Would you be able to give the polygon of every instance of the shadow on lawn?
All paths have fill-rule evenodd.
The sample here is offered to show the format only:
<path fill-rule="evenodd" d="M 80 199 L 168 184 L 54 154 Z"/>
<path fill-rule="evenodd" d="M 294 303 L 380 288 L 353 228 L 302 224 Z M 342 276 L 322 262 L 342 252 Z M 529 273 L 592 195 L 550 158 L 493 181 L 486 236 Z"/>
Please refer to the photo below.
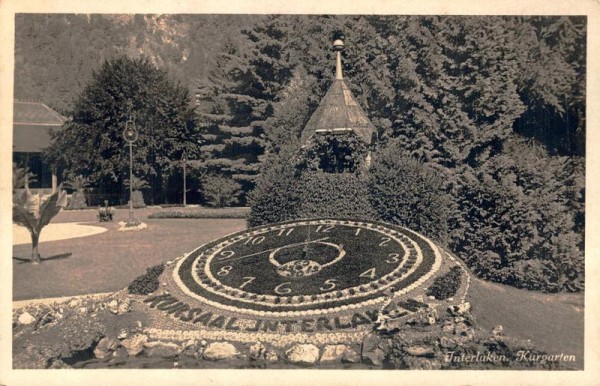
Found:
<path fill-rule="evenodd" d="M 68 252 L 70 253 L 67 253 L 59 254 L 47 257 L 41 257 L 41 261 L 54 260 L 66 259 L 72 256 L 72 253 Z M 13 256 L 13 259 L 18 261 L 17 265 L 18 264 L 20 264 L 31 263 L 31 259 L 22 257 Z"/>

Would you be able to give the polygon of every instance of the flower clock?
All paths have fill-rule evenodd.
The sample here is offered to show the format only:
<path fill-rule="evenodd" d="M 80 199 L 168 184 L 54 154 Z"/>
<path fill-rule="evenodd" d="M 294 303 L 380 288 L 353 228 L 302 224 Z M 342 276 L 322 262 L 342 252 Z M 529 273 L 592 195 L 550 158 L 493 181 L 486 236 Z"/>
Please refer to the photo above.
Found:
<path fill-rule="evenodd" d="M 293 341 L 339 342 L 359 340 L 380 323 L 382 314 L 391 315 L 397 321 L 408 320 L 418 312 L 433 311 L 437 306 L 464 300 L 468 285 L 466 270 L 462 270 L 461 284 L 454 295 L 447 299 L 436 299 L 425 294 L 436 277 L 461 264 L 430 240 L 408 229 L 388 224 L 355 220 L 309 219 L 259 227 L 233 234 L 204 245 L 187 255 L 176 260 L 161 276 L 162 287 L 142 300 L 152 310 L 159 322 L 155 332 L 174 330 L 189 331 L 188 336 L 196 331 L 200 337 L 209 334 L 233 340 L 252 341 L 263 339 L 284 344 Z"/>

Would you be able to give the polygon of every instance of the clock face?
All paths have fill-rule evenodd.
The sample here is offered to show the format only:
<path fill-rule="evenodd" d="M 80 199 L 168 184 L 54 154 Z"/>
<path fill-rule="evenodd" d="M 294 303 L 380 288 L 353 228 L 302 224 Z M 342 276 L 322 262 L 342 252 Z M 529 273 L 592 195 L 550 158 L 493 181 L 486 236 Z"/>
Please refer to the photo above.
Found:
<path fill-rule="evenodd" d="M 317 314 L 331 310 L 358 308 L 381 301 L 385 293 L 410 289 L 411 285 L 423 280 L 439 268 L 439 254 L 426 240 L 403 228 L 368 222 L 333 220 L 306 220 L 255 228 L 223 238 L 202 247 L 180 261 L 174 272 L 175 281 L 186 294 L 213 305 L 244 313 L 274 315 Z"/>

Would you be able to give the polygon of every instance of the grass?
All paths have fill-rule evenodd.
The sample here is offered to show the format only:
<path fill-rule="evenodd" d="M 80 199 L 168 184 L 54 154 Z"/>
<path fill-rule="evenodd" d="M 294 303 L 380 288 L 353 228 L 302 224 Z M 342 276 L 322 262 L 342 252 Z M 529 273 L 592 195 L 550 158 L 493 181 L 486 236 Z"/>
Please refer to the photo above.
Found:
<path fill-rule="evenodd" d="M 23 263 L 22 259 L 28 259 L 31 253 L 31 248 L 29 244 L 13 246 L 13 300 L 17 300 L 66 296 L 115 291 L 122 289 L 147 270 L 147 268 L 191 251 L 206 242 L 230 233 L 245 229 L 246 221 L 239 219 L 163 219 L 159 220 L 147 219 L 147 215 L 161 208 L 148 208 L 135 211 L 135 216 L 149 225 L 146 230 L 135 232 L 118 232 L 117 221 L 125 221 L 128 216 L 128 210 L 116 210 L 114 222 L 98 223 L 95 218 L 97 210 L 63 211 L 53 219 L 52 223 L 73 221 L 82 222 L 93 222 L 99 226 L 106 227 L 109 231 L 93 236 L 40 243 L 40 251 L 42 258 L 72 254 L 65 258 L 48 259 L 37 266 Z"/>
<path fill-rule="evenodd" d="M 250 211 L 249 207 L 236 207 L 212 208 L 195 206 L 179 207 L 172 207 L 164 208 L 160 206 L 148 206 L 144 208 L 134 209 L 134 215 L 140 219 L 153 218 L 234 218 L 245 219 Z M 96 215 L 98 212 L 98 208 L 89 208 L 78 210 L 63 210 L 53 219 L 52 223 L 67 222 L 78 222 L 97 221 Z M 125 221 L 128 217 L 128 208 L 120 208 L 115 208 L 115 214 L 114 221 Z"/>
<path fill-rule="evenodd" d="M 522 339 L 530 339 L 535 343 L 537 348 L 551 354 L 565 354 L 576 355 L 578 367 L 583 365 L 584 343 L 584 294 L 548 294 L 530 291 L 484 281 L 472 277 L 471 285 L 468 296 L 467 301 L 471 302 L 473 309 L 472 313 L 481 327 L 491 330 L 495 325 L 503 325 L 505 335 Z"/>

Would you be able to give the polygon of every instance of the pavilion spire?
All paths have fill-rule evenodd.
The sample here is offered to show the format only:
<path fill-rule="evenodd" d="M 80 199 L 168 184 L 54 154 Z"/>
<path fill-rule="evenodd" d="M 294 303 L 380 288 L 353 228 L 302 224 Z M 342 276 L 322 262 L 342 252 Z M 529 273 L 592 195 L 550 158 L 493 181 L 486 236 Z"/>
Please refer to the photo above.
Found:
<path fill-rule="evenodd" d="M 336 52 L 336 80 L 343 80 L 342 65 L 341 57 L 341 53 L 344 49 L 344 44 L 342 40 L 338 39 L 333 42 L 333 47 Z"/>
<path fill-rule="evenodd" d="M 364 111 L 355 100 L 343 76 L 342 67 L 341 53 L 344 49 L 344 42 L 340 39 L 333 41 L 333 48 L 336 52 L 336 72 L 335 79 L 313 114 L 307 123 L 301 135 L 301 142 L 306 143 L 310 138 L 316 134 L 323 134 L 327 133 L 338 134 L 342 134 L 352 132 L 360 138 L 367 144 L 371 144 L 375 128 Z"/>

